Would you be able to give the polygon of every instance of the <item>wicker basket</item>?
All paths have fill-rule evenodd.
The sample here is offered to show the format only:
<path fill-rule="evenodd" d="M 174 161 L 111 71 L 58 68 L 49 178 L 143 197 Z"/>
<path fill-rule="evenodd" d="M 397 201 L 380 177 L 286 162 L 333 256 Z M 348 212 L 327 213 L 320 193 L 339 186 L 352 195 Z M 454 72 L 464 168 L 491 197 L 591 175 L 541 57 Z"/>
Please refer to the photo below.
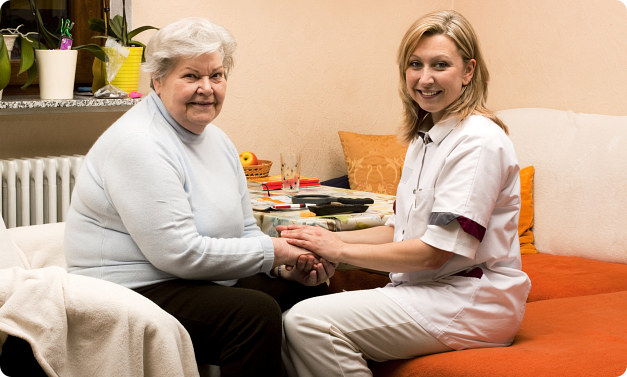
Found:
<path fill-rule="evenodd" d="M 243 166 L 246 177 L 249 178 L 267 177 L 269 173 L 270 169 L 272 165 L 272 161 L 266 160 L 259 160 L 260 165 Z"/>

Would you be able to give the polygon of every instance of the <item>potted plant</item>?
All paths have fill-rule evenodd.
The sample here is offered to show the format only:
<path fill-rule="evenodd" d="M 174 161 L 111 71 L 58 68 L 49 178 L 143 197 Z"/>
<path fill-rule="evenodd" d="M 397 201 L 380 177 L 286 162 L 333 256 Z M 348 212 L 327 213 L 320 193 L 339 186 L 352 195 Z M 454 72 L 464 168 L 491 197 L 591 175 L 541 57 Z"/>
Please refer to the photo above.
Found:
<path fill-rule="evenodd" d="M 0 29 L 0 34 L 4 37 L 0 39 L 0 100 L 2 97 L 2 92 L 9 82 L 11 74 L 10 54 L 16 41 L 20 42 L 20 49 L 21 53 L 19 74 L 30 70 L 31 72 L 34 62 L 34 51 L 32 45 L 33 41 L 29 39 L 29 35 L 37 33 L 31 32 L 24 34 L 19 31 L 19 28 L 24 25 L 20 25 L 14 29 L 10 28 L 4 29 Z M 23 88 L 24 88 L 30 84 L 28 81 Z"/>
<path fill-rule="evenodd" d="M 62 39 L 49 31 L 45 27 L 39 11 L 34 0 L 29 0 L 29 5 L 37 26 L 37 42 L 34 43 L 36 60 L 33 65 L 37 67 L 36 71 L 39 77 L 40 93 L 41 99 L 73 99 L 74 79 L 76 69 L 77 53 L 77 49 L 85 49 L 102 59 L 105 59 L 104 54 L 100 48 L 94 44 L 73 47 L 70 49 L 59 49 Z M 28 83 L 24 87 L 31 83 L 34 78 L 34 70 L 29 71 Z M 72 26 L 66 27 L 68 34 Z"/>
<path fill-rule="evenodd" d="M 144 53 L 145 45 L 140 42 L 133 40 L 135 36 L 144 31 L 152 29 L 158 30 L 158 28 L 151 26 L 142 26 L 128 32 L 128 26 L 126 14 L 126 0 L 122 0 L 122 16 L 117 15 L 110 19 L 108 13 L 108 8 L 103 0 L 103 6 L 105 6 L 105 19 L 99 19 L 95 18 L 89 20 L 88 24 L 90 30 L 103 33 L 103 36 L 97 36 L 92 38 L 113 38 L 124 47 L 129 49 L 129 54 L 114 78 L 110 83 L 128 93 L 137 90 L 139 79 L 140 65 L 144 60 Z M 95 60 L 93 67 L 94 81 L 92 87 L 93 92 L 105 85 L 106 70 L 103 58 L 101 61 Z"/>

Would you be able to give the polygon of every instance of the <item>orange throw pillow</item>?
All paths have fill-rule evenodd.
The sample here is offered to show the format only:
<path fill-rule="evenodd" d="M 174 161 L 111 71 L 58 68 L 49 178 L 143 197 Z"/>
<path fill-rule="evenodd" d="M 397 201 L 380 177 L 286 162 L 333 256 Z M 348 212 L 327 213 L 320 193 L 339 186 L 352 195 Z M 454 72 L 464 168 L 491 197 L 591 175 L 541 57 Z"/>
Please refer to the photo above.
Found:
<path fill-rule="evenodd" d="M 533 223 L 534 210 L 533 201 L 533 190 L 534 166 L 529 166 L 520 170 L 521 194 L 521 208 L 519 218 L 518 230 L 521 254 L 537 254 L 538 251 L 533 244 L 534 236 L 531 230 Z"/>
<path fill-rule="evenodd" d="M 401 144 L 396 135 L 370 135 L 339 131 L 339 135 L 344 154 L 351 189 L 355 190 L 395 195 L 401 177 L 403 164 L 408 146 Z"/>

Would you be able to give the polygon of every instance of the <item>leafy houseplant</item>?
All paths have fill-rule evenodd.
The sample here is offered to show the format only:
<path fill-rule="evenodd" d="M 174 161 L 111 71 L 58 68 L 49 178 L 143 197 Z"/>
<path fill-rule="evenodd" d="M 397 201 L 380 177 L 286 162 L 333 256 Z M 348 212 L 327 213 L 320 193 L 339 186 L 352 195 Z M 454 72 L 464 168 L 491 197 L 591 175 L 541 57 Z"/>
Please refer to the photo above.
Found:
<path fill-rule="evenodd" d="M 144 31 L 152 29 L 158 30 L 158 28 L 151 26 L 145 26 L 139 27 L 129 32 L 126 14 L 126 0 L 122 0 L 123 16 L 117 15 L 108 20 L 108 11 L 105 11 L 105 19 L 101 19 L 93 18 L 88 21 L 89 29 L 93 31 L 99 32 L 104 34 L 104 36 L 97 36 L 92 38 L 106 38 L 111 37 L 115 39 L 124 47 L 142 47 L 144 50 L 146 46 L 140 42 L 133 40 L 135 36 Z M 142 62 L 144 61 L 143 54 L 142 56 Z"/>
<path fill-rule="evenodd" d="M 48 31 L 45 27 L 39 11 L 35 2 L 35 0 L 28 0 L 31 11 L 34 15 L 38 31 L 37 49 L 57 49 L 61 39 L 56 35 Z M 93 44 L 86 45 L 72 47 L 72 49 L 80 50 L 81 49 L 87 50 L 103 61 L 105 56 L 100 46 Z"/>
<path fill-rule="evenodd" d="M 60 38 L 48 31 L 45 27 L 39 11 L 34 0 L 29 0 L 29 6 L 35 18 L 35 22 L 39 33 L 30 32 L 24 35 L 18 30 L 21 25 L 14 29 L 4 29 L 0 30 L 3 35 L 17 35 L 17 39 L 20 44 L 21 54 L 19 74 L 28 71 L 28 77 L 27 81 L 22 87 L 23 90 L 30 85 L 37 75 L 37 64 L 35 57 L 34 49 L 55 49 L 59 46 Z M 9 83 L 11 71 L 10 59 L 8 50 L 3 38 L 0 42 L 0 90 L 4 89 Z M 100 59 L 105 59 L 104 53 L 98 45 L 94 44 L 74 47 L 74 49 L 84 49 L 89 51 Z M 36 42 L 28 38 L 29 34 L 34 34 L 38 37 Z"/>
<path fill-rule="evenodd" d="M 144 31 L 152 29 L 158 30 L 158 28 L 151 26 L 145 26 L 139 27 L 129 32 L 126 14 L 126 0 L 122 0 L 122 16 L 116 14 L 113 18 L 109 18 L 108 9 L 104 0 L 103 1 L 103 6 L 105 10 L 105 15 L 104 19 L 93 18 L 88 21 L 88 26 L 90 30 L 103 33 L 103 36 L 97 36 L 92 38 L 112 38 L 119 42 L 123 47 L 130 48 L 134 47 L 141 48 L 141 62 L 145 61 L 144 55 L 145 45 L 140 42 L 133 40 L 135 36 Z M 92 87 L 92 92 L 105 85 L 105 68 L 102 62 L 95 60 L 92 69 L 94 80 Z M 139 75 L 139 64 L 134 69 Z M 96 55 L 97 58 L 105 62 L 105 60 Z"/>
<path fill-rule="evenodd" d="M 9 83 L 11 72 L 10 53 L 10 49 L 13 45 L 12 43 L 10 48 L 5 41 L 6 40 L 13 39 L 19 43 L 21 52 L 19 74 L 31 70 L 34 63 L 34 51 L 32 45 L 33 41 L 29 39 L 29 35 L 37 33 L 31 32 L 24 34 L 19 31 L 19 28 L 23 25 L 19 25 L 16 29 L 9 28 L 0 30 L 0 34 L 4 37 L 0 39 L 0 91 L 2 91 Z M 24 87 L 28 86 L 28 82 Z"/>
<path fill-rule="evenodd" d="M 10 28 L 2 29 L 0 31 L 2 38 L 0 38 L 0 96 L 3 89 L 9 84 L 11 73 L 11 66 L 10 55 L 14 42 L 18 42 L 20 45 L 21 56 L 20 54 L 20 66 L 18 75 L 28 70 L 29 79 L 36 71 L 36 65 L 34 68 L 34 56 L 33 41 L 28 37 L 32 34 L 37 34 L 33 32 L 29 32 L 25 34 L 19 31 L 19 28 L 24 25 L 19 25 L 14 29 Z M 7 42 L 13 38 L 13 42 L 10 49 L 7 45 Z M 29 80 L 22 88 L 26 88 L 33 80 Z"/>
<path fill-rule="evenodd" d="M 28 82 L 24 87 L 28 86 L 35 78 L 35 74 L 39 74 L 40 94 L 41 99 L 73 99 L 73 92 L 74 78 L 76 67 L 77 51 L 71 51 L 74 50 L 85 49 L 104 59 L 104 55 L 100 47 L 94 44 L 72 47 L 71 50 L 59 48 L 61 40 L 61 38 L 47 30 L 44 24 L 38 8 L 34 0 L 28 0 L 31 11 L 35 19 L 38 37 L 35 46 L 35 55 L 36 59 L 34 65 L 38 68 L 29 70 Z M 69 34 L 70 24 L 69 28 L 64 30 Z M 60 26 L 63 32 L 63 21 Z"/>

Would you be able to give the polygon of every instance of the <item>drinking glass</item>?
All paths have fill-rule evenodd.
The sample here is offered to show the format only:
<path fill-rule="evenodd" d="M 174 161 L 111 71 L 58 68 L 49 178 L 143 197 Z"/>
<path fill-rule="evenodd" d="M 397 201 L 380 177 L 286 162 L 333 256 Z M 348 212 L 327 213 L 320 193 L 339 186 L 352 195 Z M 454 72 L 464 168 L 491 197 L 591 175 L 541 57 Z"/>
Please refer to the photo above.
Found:
<path fill-rule="evenodd" d="M 299 189 L 300 180 L 301 162 L 301 153 L 281 153 L 281 166 L 282 188 L 283 192 L 290 194 L 298 193 Z"/>

